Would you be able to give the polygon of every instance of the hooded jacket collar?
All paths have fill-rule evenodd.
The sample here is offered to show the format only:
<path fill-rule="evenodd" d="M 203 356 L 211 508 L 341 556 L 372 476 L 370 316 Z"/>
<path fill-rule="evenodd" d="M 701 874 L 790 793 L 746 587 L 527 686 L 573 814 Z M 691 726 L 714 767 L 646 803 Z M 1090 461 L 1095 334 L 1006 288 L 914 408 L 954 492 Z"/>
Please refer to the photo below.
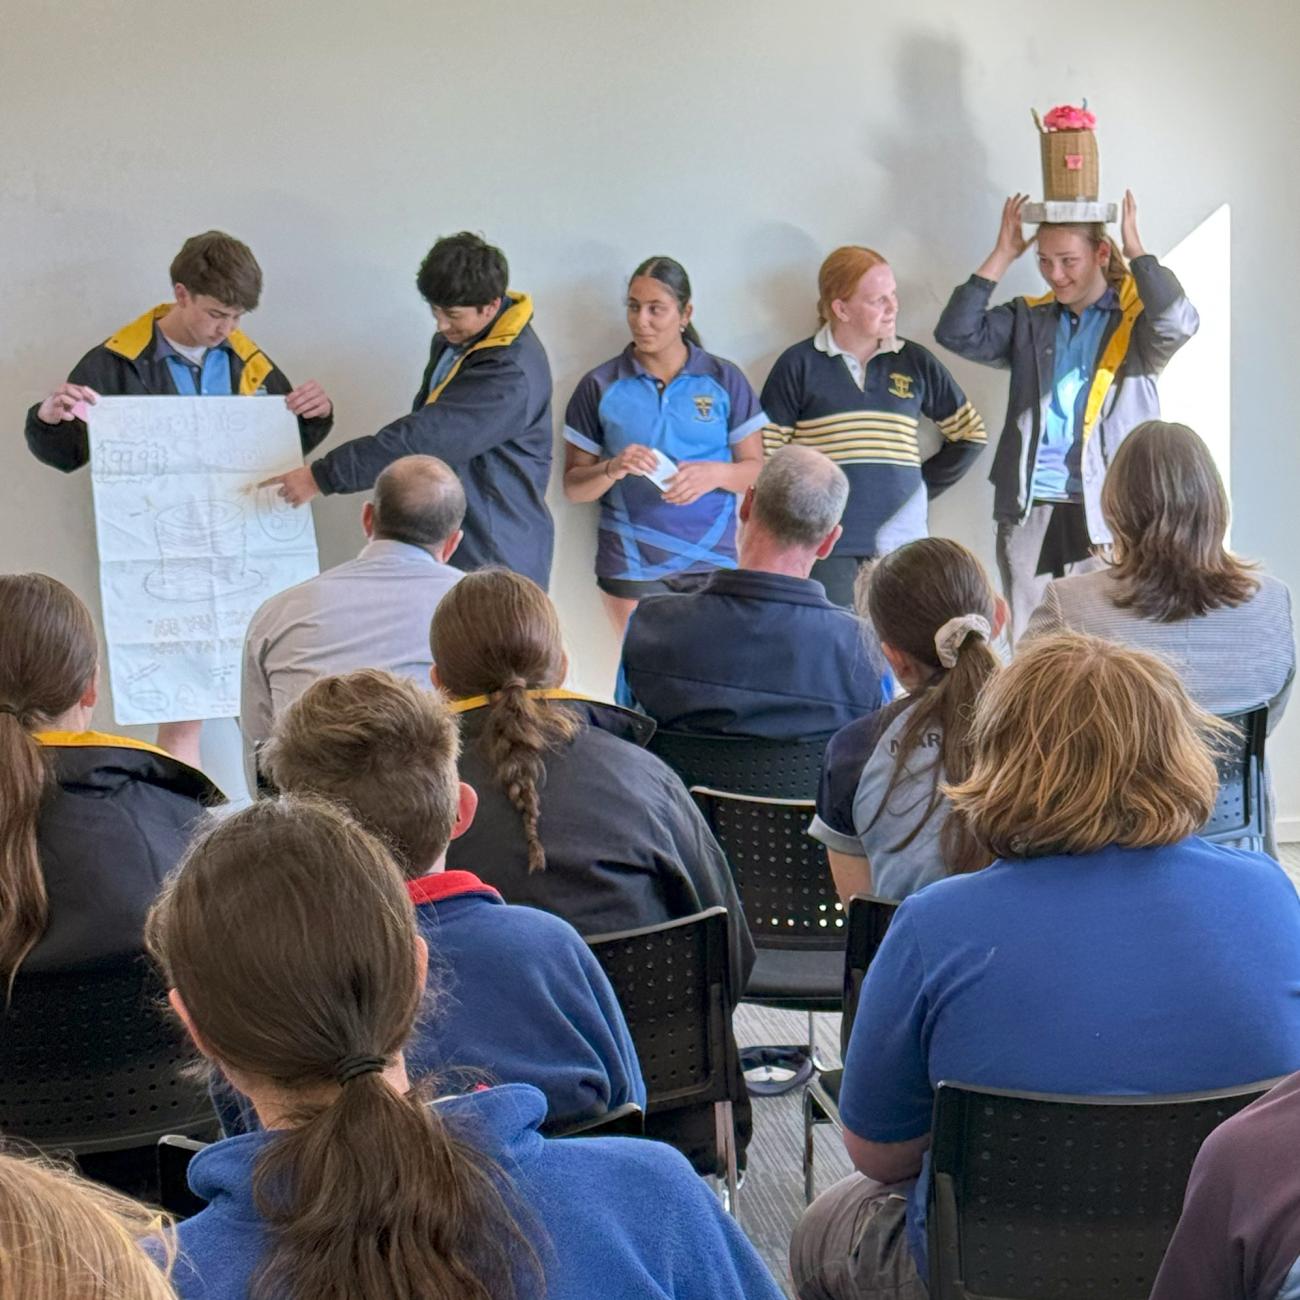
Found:
<path fill-rule="evenodd" d="M 144 781 L 196 799 L 209 806 L 224 803 L 226 798 L 219 788 L 203 773 L 154 745 L 127 737 L 94 731 L 76 732 L 45 731 L 33 733 L 33 738 L 50 752 L 56 777 L 60 782 L 109 793 L 128 781 Z"/>
<path fill-rule="evenodd" d="M 527 294 L 507 291 L 501 310 L 482 334 L 464 348 L 441 381 L 429 393 L 425 400 L 425 404 L 433 403 L 457 374 L 466 357 L 476 352 L 492 348 L 506 347 L 513 343 L 530 323 L 533 315 L 532 298 Z"/>
<path fill-rule="evenodd" d="M 152 344 L 157 322 L 168 313 L 175 304 L 168 302 L 156 306 L 122 327 L 105 342 L 104 348 L 130 361 L 137 361 Z M 272 368 L 270 361 L 256 344 L 240 330 L 234 330 L 224 342 L 243 364 L 239 378 L 238 395 L 250 395 L 257 392 Z"/>
<path fill-rule="evenodd" d="M 526 692 L 530 698 L 565 703 L 588 725 L 645 748 L 655 733 L 656 725 L 653 719 L 628 709 L 564 689 L 532 689 Z M 465 715 L 463 725 L 471 731 L 480 727 L 484 709 L 496 698 L 487 694 L 451 702 L 451 712 Z"/>

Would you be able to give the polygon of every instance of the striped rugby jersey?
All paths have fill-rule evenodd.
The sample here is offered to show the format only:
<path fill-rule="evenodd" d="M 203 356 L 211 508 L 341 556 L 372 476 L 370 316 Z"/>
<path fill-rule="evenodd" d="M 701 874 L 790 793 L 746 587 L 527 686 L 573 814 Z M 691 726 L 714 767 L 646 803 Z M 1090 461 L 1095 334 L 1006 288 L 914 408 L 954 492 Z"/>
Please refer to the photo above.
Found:
<path fill-rule="evenodd" d="M 928 350 L 909 340 L 900 340 L 897 351 L 881 351 L 868 360 L 863 388 L 859 388 L 842 356 L 827 354 L 812 337 L 788 348 L 777 360 L 762 391 L 761 404 L 769 419 L 763 435 L 768 454 L 790 441 L 819 450 L 838 462 L 850 480 L 850 498 L 842 521 L 844 532 L 833 553 L 852 556 L 881 555 L 928 534 L 928 500 L 952 485 L 965 473 L 987 441 L 984 423 L 944 365 Z M 923 462 L 917 436 L 921 415 L 934 422 L 944 441 L 941 447 Z"/>

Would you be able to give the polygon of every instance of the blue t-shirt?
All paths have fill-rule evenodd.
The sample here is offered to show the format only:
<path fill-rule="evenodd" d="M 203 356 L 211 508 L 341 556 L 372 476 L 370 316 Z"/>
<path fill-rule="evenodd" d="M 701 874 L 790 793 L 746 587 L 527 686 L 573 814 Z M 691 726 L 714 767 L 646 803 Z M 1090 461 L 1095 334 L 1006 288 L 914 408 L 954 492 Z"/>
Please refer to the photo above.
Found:
<path fill-rule="evenodd" d="M 867 976 L 845 1063 L 840 1113 L 847 1128 L 868 1141 L 893 1144 L 929 1133 L 935 1085 L 941 1081 L 1033 1091 L 1117 1095 L 1190 1091 L 1238 1085 L 1288 1074 L 1300 1065 L 1300 897 L 1273 859 L 1190 838 L 1171 846 L 997 862 L 982 872 L 939 880 L 903 902 Z M 908 1239 L 923 1276 L 926 1272 L 925 1229 L 928 1157 L 908 1203 Z"/>
<path fill-rule="evenodd" d="M 677 464 L 686 461 L 732 462 L 732 446 L 763 428 L 766 420 L 752 386 L 735 365 L 690 344 L 684 369 L 665 387 L 635 359 L 632 347 L 585 375 L 565 410 L 565 441 L 596 456 L 613 457 L 633 443 L 659 450 Z M 666 503 L 659 488 L 643 475 L 629 474 L 602 496 L 596 571 L 603 578 L 649 582 L 673 575 L 736 567 L 736 495 L 717 488 L 687 506 Z"/>
<path fill-rule="evenodd" d="M 1032 497 L 1036 500 L 1057 501 L 1082 500 L 1083 489 L 1081 463 L 1086 406 L 1101 341 L 1113 312 L 1119 310 L 1119 299 L 1113 288 L 1108 288 L 1101 298 L 1077 316 L 1064 307 L 1058 307 L 1058 320 L 1054 346 L 1053 385 L 1043 420 L 1032 480 Z"/>

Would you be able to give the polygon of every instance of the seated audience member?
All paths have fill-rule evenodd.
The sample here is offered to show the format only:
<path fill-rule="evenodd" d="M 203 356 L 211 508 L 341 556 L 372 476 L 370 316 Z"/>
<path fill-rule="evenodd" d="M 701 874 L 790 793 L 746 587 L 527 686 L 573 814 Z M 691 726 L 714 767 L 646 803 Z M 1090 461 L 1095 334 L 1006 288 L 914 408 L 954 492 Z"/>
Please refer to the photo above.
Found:
<path fill-rule="evenodd" d="M 98 642 L 89 611 L 72 591 L 47 575 L 30 573 L 0 575 L 0 897 L 0 988 L 9 988 L 17 974 L 70 970 L 141 951 L 145 916 L 168 872 L 179 859 L 206 805 L 221 801 L 220 791 L 201 773 L 150 744 L 87 730 L 99 692 Z"/>
<path fill-rule="evenodd" d="M 280 717 L 263 757 L 272 782 L 284 793 L 319 796 L 339 803 L 389 846 L 406 879 L 406 888 L 435 964 L 436 1014 L 408 1045 L 407 1060 L 416 1076 L 466 1069 L 471 1083 L 485 1076 L 494 1081 L 532 1083 L 546 1095 L 550 1120 L 581 1119 L 630 1102 L 645 1106 L 645 1088 L 623 1014 L 605 974 L 588 947 L 565 920 L 533 908 L 503 904 L 501 895 L 468 870 L 446 871 L 447 845 L 473 823 L 478 796 L 457 778 L 459 743 L 456 718 L 437 694 L 378 670 L 364 670 L 315 682 Z"/>
<path fill-rule="evenodd" d="M 321 677 L 367 667 L 381 668 L 422 683 L 429 679 L 428 622 L 438 602 L 463 574 L 448 563 L 461 539 L 466 500 L 462 485 L 450 467 L 434 456 L 412 455 L 392 462 L 375 481 L 374 500 L 362 506 L 361 523 L 368 541 L 357 557 L 267 599 L 251 620 L 245 640 L 240 718 L 250 788 L 254 788 L 256 752 L 269 736 L 276 716 L 310 684 Z"/>
<path fill-rule="evenodd" d="M 0 1153 L 0 1295 L 9 1300 L 175 1300 L 175 1294 L 162 1271 L 138 1243 L 161 1229 L 160 1217 L 142 1205 L 67 1171 L 35 1160 Z"/>
<path fill-rule="evenodd" d="M 885 698 L 881 667 L 868 652 L 858 618 L 828 600 L 821 584 L 808 576 L 815 562 L 829 554 L 841 533 L 840 523 L 850 487 L 844 471 L 819 451 L 789 446 L 772 455 L 742 502 L 738 569 L 715 571 L 700 591 L 647 597 L 637 606 L 627 626 L 620 676 L 620 703 L 639 706 L 665 730 L 782 739 L 824 736 L 882 706 Z"/>
<path fill-rule="evenodd" d="M 440 1098 L 410 1083 L 404 1052 L 425 999 L 428 953 L 398 868 L 380 842 L 332 805 L 282 799 L 262 801 L 218 824 L 196 843 L 150 919 L 150 943 L 171 988 L 170 1001 L 202 1053 L 255 1107 L 264 1130 L 226 1139 L 198 1152 L 189 1168 L 190 1186 L 209 1206 L 179 1226 L 175 1284 L 184 1300 L 243 1300 L 245 1296 L 420 1298 L 424 1300 L 585 1300 L 594 1295 L 774 1300 L 782 1294 L 737 1225 L 680 1156 L 662 1144 L 631 1139 L 547 1140 L 538 1133 L 546 1100 L 528 1084 L 508 1084 Z"/>
<path fill-rule="evenodd" d="M 555 912 L 586 936 L 655 924 L 719 905 L 728 908 L 734 996 L 740 998 L 755 952 L 725 857 L 678 776 L 642 747 L 653 730 L 643 717 L 560 689 L 568 668 L 558 617 L 548 597 L 532 581 L 503 570 L 486 570 L 466 576 L 435 612 L 430 633 L 436 684 L 452 699 L 461 719 L 462 748 L 460 775 L 478 793 L 479 809 L 473 824 L 448 848 L 448 867 L 473 870 L 511 901 Z"/>
<path fill-rule="evenodd" d="M 1150 1300 L 1295 1300 L 1300 1294 L 1300 1176 L 1295 1155 L 1300 1146 L 1300 1075 L 1294 1075 L 1214 1130 L 1199 1150 L 1187 1188 L 1183 1212 L 1162 1263 Z"/>
<path fill-rule="evenodd" d="M 1204 737 L 1225 728 L 1191 702 L 1174 672 L 1158 658 L 1091 637 L 1063 635 L 1032 643 L 988 683 L 976 709 L 971 774 L 946 794 L 978 843 L 997 861 L 982 871 L 935 882 L 903 902 L 865 981 L 848 1051 L 840 1102 L 846 1145 L 858 1173 L 823 1194 L 799 1222 L 790 1250 L 799 1296 L 923 1296 L 928 1147 L 935 1085 L 945 1079 L 998 1088 L 1093 1095 L 1182 1092 L 1232 1086 L 1279 1076 L 1300 1066 L 1300 897 L 1278 865 L 1264 855 L 1211 844 L 1194 836 L 1215 801 L 1217 773 Z"/>
<path fill-rule="evenodd" d="M 884 656 L 907 694 L 879 711 L 840 729 L 828 744 L 812 835 L 825 845 L 838 893 L 845 903 L 858 892 L 900 900 L 937 878 L 983 868 L 990 860 L 949 806 L 942 785 L 964 781 L 970 768 L 969 735 L 976 698 L 1000 665 L 990 642 L 1001 630 L 1004 612 L 979 561 L 965 547 L 948 539 L 928 538 L 909 543 L 880 559 L 858 579 L 859 607 L 872 624 Z"/>
<path fill-rule="evenodd" d="M 1290 594 L 1285 584 L 1237 558 L 1224 546 L 1229 522 L 1229 500 L 1209 449 L 1187 425 L 1150 420 L 1132 431 L 1115 454 L 1102 487 L 1101 510 L 1113 537 L 1113 562 L 1104 569 L 1052 581 L 1026 629 L 1025 639 L 1066 629 L 1084 632 L 1160 655 L 1173 665 L 1193 699 L 1211 714 L 1226 715 L 1268 705 L 1270 732 L 1283 713 L 1295 674 L 1296 656 Z M 1266 820 L 1268 849 L 1275 854 L 1271 807 Z"/>

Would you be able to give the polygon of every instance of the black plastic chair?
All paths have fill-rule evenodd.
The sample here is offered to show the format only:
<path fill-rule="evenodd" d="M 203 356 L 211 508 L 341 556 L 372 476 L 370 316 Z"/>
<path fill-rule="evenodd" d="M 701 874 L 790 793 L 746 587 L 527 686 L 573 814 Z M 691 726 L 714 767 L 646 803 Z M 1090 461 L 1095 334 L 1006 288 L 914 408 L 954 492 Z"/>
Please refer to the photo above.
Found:
<path fill-rule="evenodd" d="M 843 1007 L 841 1023 L 841 1061 L 846 1056 L 853 1023 L 867 971 L 879 948 L 898 908 L 898 902 L 867 895 L 856 895 L 850 900 L 843 977 Z M 841 1134 L 843 1127 L 839 1112 L 839 1096 L 844 1072 L 842 1067 L 818 1071 L 805 1090 L 803 1103 L 804 1137 L 803 1167 L 806 1203 L 811 1203 L 814 1193 L 814 1125 L 828 1122 Z"/>
<path fill-rule="evenodd" d="M 935 1098 L 928 1219 L 930 1300 L 1040 1300 L 1044 1297 L 1090 1296 L 1102 1300 L 1146 1300 L 1179 1215 L 1191 1166 L 1203 1141 L 1214 1128 L 1265 1092 L 1276 1080 L 1219 1091 L 1161 1096 L 1075 1096 L 1020 1093 L 941 1082 Z"/>
<path fill-rule="evenodd" d="M 774 740 L 743 737 L 713 736 L 658 730 L 646 746 L 678 774 L 688 787 L 698 785 L 729 792 L 788 799 L 812 799 L 818 791 L 824 753 L 830 736 L 799 740 Z"/>
<path fill-rule="evenodd" d="M 18 975 L 10 1005 L 0 1017 L 0 1132 L 27 1141 L 46 1153 L 72 1155 L 85 1173 L 138 1196 L 152 1192 L 153 1149 L 159 1137 L 170 1132 L 207 1137 L 216 1133 L 215 1115 L 202 1084 L 181 1074 L 194 1055 L 177 1024 L 162 1011 L 164 989 L 143 957 L 132 955 L 79 972 Z"/>
<path fill-rule="evenodd" d="M 731 996 L 725 908 L 715 907 L 690 917 L 653 926 L 589 937 L 588 942 L 609 979 L 622 1007 L 638 1055 L 647 1089 L 647 1118 L 670 1112 L 711 1111 L 715 1139 L 710 1172 L 722 1180 L 726 1207 L 736 1213 L 738 1174 L 733 1102 L 742 1087 L 730 1027 Z"/>
<path fill-rule="evenodd" d="M 1267 833 L 1264 764 L 1268 717 L 1267 706 L 1246 712 L 1227 716 L 1222 719 L 1233 724 L 1239 732 L 1216 757 L 1219 780 L 1219 791 L 1214 810 L 1199 834 L 1214 842 L 1233 842 L 1248 839 L 1261 849 Z"/>

